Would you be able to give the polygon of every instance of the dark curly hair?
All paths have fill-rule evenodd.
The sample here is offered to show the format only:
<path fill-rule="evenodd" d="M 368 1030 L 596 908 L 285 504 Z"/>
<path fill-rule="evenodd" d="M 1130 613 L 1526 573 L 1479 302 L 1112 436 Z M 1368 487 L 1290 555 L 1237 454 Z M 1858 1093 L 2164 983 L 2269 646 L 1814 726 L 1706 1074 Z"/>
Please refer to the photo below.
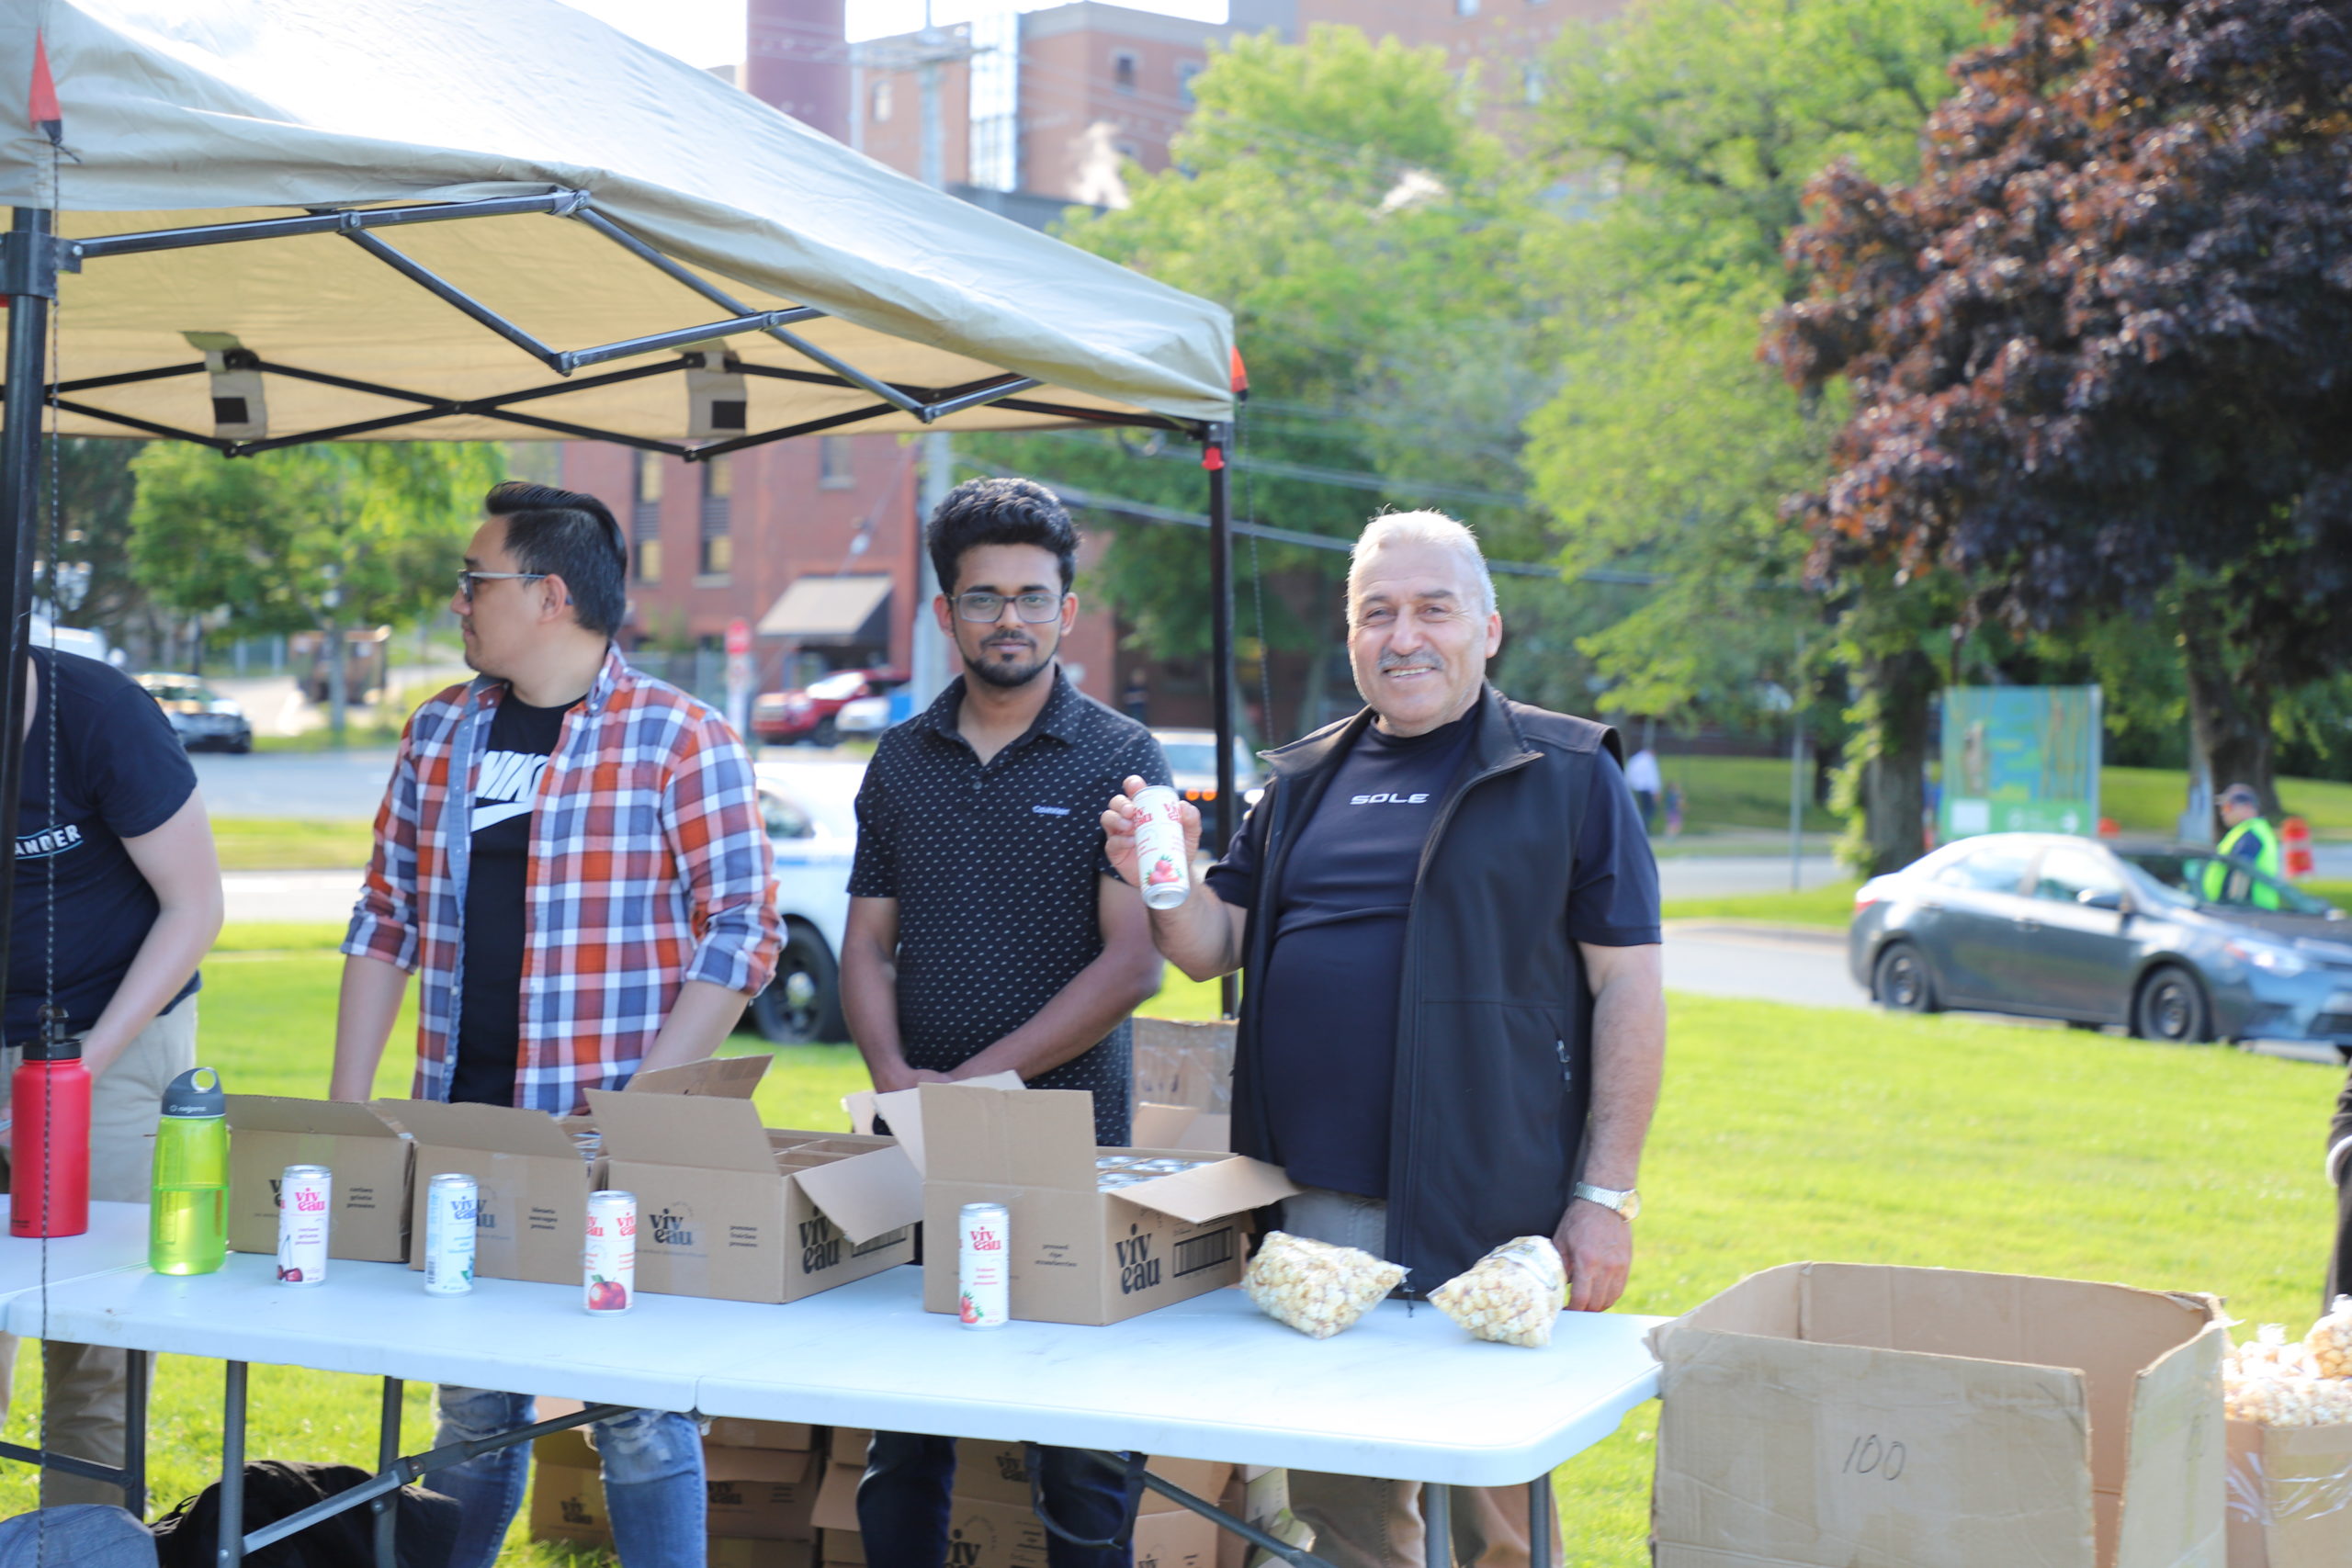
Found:
<path fill-rule="evenodd" d="M 933 515 L 926 533 L 926 544 L 943 594 L 955 595 L 962 558 L 971 548 L 994 545 L 1032 545 L 1046 549 L 1057 558 L 1063 593 L 1071 591 L 1080 536 L 1066 509 L 1053 491 L 1031 480 L 1015 478 L 985 478 L 967 481 L 951 491 Z"/>

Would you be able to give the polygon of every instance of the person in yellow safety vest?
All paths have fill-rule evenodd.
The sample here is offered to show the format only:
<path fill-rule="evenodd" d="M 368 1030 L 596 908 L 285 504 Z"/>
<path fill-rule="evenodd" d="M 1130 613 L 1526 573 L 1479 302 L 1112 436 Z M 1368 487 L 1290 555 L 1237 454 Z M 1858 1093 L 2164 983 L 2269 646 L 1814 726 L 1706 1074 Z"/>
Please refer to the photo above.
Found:
<path fill-rule="evenodd" d="M 2205 872 L 2205 893 L 2208 900 L 2223 901 L 2232 873 L 2225 861 L 2240 861 L 2269 881 L 2251 879 L 2250 896 L 2245 900 L 2256 908 L 2278 908 L 2278 884 L 2284 881 L 2284 851 L 2278 831 L 2260 815 L 2260 797 L 2251 785 L 2236 782 L 2222 792 L 2218 805 L 2228 829 L 2217 849 L 2223 860 L 2209 863 Z"/>

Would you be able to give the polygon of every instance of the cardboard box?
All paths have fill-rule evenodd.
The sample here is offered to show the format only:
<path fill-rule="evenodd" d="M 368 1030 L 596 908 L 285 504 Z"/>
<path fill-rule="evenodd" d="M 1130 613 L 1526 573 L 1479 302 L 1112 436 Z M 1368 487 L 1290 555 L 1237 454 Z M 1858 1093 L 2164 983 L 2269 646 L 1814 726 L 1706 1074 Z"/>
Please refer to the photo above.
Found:
<path fill-rule="evenodd" d="M 749 1540 L 815 1541 L 815 1528 L 812 1517 L 822 1466 L 820 1457 L 811 1451 L 739 1449 L 705 1446 L 704 1458 L 708 1500 L 707 1532 L 715 1536 Z"/>
<path fill-rule="evenodd" d="M 410 1229 L 422 1241 L 424 1198 L 433 1176 L 454 1171 L 473 1177 L 478 1186 L 476 1276 L 571 1285 L 580 1283 L 586 1194 L 603 1182 L 605 1164 L 600 1153 L 584 1152 L 574 1134 L 592 1130 L 590 1120 L 510 1107 L 407 1100 L 379 1100 L 371 1109 L 414 1136 L 415 1156 L 410 1189 Z M 665 1102 L 694 1096 L 738 1100 L 752 1093 L 771 1059 L 759 1057 L 713 1059 L 638 1075 L 623 1093 Z M 639 1262 L 642 1287 L 645 1246 L 640 1238 Z M 409 1266 L 423 1269 L 422 1245 Z"/>
<path fill-rule="evenodd" d="M 965 1438 L 957 1440 L 954 1494 L 972 1500 L 1029 1503 L 1031 1496 L 1023 1443 Z M 1152 1457 L 1147 1463 L 1150 1472 L 1213 1504 L 1221 1494 L 1234 1467 L 1227 1463 Z M 1140 1506 L 1142 1512 L 1152 1513 L 1181 1509 L 1182 1506 L 1157 1493 L 1146 1489 Z"/>
<path fill-rule="evenodd" d="M 1238 1282 L 1243 1260 L 1239 1215 L 1298 1192 L 1278 1168 L 1238 1156 L 1213 1157 L 1193 1168 L 1108 1193 L 1097 1191 L 1091 1096 L 1084 1091 L 1007 1090 L 970 1084 L 933 1085 L 880 1098 L 886 1115 L 923 1173 L 924 1219 L 933 1237 L 953 1237 L 960 1207 L 969 1201 L 1001 1201 L 1010 1211 L 1011 1314 L 1015 1318 L 1087 1325 L 1114 1323 Z M 958 1299 L 956 1247 L 936 1244 L 925 1250 L 925 1307 L 933 1312 L 954 1312 Z M 907 1092 L 917 1097 L 921 1135 L 910 1139 L 895 1104 Z M 1199 1152 L 1144 1148 L 1120 1151 L 1203 1158 Z"/>
<path fill-rule="evenodd" d="M 913 1259 L 913 1223 L 922 1216 L 920 1190 L 910 1166 L 888 1138 L 766 1130 L 751 1102 L 738 1099 L 587 1090 L 603 1140 L 610 1184 L 636 1193 L 639 1210 L 637 1279 L 639 1291 L 767 1303 L 793 1302 Z"/>
<path fill-rule="evenodd" d="M 862 1473 L 862 1464 L 847 1465 L 837 1461 L 827 1463 L 811 1515 L 812 1524 L 828 1538 L 837 1534 L 856 1535 L 861 1528 L 855 1506 L 856 1493 Z M 859 1561 L 864 1559 L 861 1545 Z"/>
<path fill-rule="evenodd" d="M 865 1463 L 872 1436 L 871 1430 L 837 1427 L 831 1428 L 828 1447 L 829 1459 L 834 1466 L 848 1466 L 862 1470 Z"/>
<path fill-rule="evenodd" d="M 841 1568 L 865 1568 L 867 1561 L 861 1534 L 857 1531 L 827 1528 L 820 1530 L 820 1551 L 822 1562 Z"/>
<path fill-rule="evenodd" d="M 231 1133 L 231 1183 L 228 1246 L 236 1251 L 274 1255 L 277 1245 L 279 1180 L 286 1167 L 298 1164 L 322 1165 L 334 1172 L 329 1247 L 331 1259 L 407 1262 L 412 1142 L 374 1109 L 358 1103 L 251 1095 L 226 1095 L 226 1121 Z"/>
<path fill-rule="evenodd" d="M 1296 1541 L 1301 1535 L 1311 1542 L 1311 1531 L 1294 1520 L 1284 1521 L 1290 1506 L 1287 1469 L 1255 1466 L 1237 1466 L 1218 1504 L 1220 1509 L 1264 1530 Z M 1238 1535 L 1220 1530 L 1217 1536 L 1217 1568 L 1248 1568 L 1254 1563 L 1270 1563 L 1276 1560 Z"/>
<path fill-rule="evenodd" d="M 2221 1366 L 2226 1322 L 2213 1299 L 2057 1280 L 1881 1266 L 1792 1264 L 1752 1276 L 1650 1336 L 1663 1370 L 1652 1537 L 1656 1568 L 2218 1568 L 2222 1560 Z"/>
<path fill-rule="evenodd" d="M 589 1444 L 587 1426 L 580 1426 L 536 1438 L 531 1445 L 535 1463 L 596 1472 L 602 1462 L 595 1450 Z M 533 1421 L 543 1421 L 578 1413 L 585 1407 L 582 1401 L 556 1396 L 540 1395 L 536 1398 Z"/>
<path fill-rule="evenodd" d="M 2352 1568 L 2352 1426 L 2268 1429 L 2247 1422 L 2227 1422 L 2226 1526 L 2228 1568 Z"/>
<path fill-rule="evenodd" d="M 707 1568 L 814 1568 L 817 1562 L 815 1542 L 803 1540 L 774 1540 L 752 1539 L 711 1537 L 707 1540 Z"/>
<path fill-rule="evenodd" d="M 1132 1540 L 1134 1568 L 1216 1568 L 1220 1530 L 1212 1520 L 1182 1508 L 1140 1514 L 1136 1522 Z"/>
<path fill-rule="evenodd" d="M 1153 1102 L 1219 1113 L 1230 1111 L 1232 1067 L 1237 1025 L 1229 1021 L 1183 1021 L 1139 1017 L 1133 1020 L 1133 1099 L 1136 1103 Z"/>
<path fill-rule="evenodd" d="M 1131 1135 L 1136 1145 L 1154 1147 L 1219 1153 L 1231 1152 L 1230 1114 L 1203 1111 L 1188 1106 L 1140 1102 L 1135 1106 L 1131 1121 Z"/>
<path fill-rule="evenodd" d="M 536 1540 L 608 1544 L 612 1537 L 597 1471 L 542 1463 L 534 1468 L 529 1533 Z"/>
<path fill-rule="evenodd" d="M 978 1500 L 958 1496 L 951 1500 L 946 1562 L 949 1568 L 1046 1568 L 1046 1534 L 1027 1501 L 1017 1504 Z"/>
<path fill-rule="evenodd" d="M 776 1422 L 742 1418 L 713 1417 L 705 1435 L 706 1446 L 740 1448 L 813 1450 L 820 1428 L 806 1424 Z"/>

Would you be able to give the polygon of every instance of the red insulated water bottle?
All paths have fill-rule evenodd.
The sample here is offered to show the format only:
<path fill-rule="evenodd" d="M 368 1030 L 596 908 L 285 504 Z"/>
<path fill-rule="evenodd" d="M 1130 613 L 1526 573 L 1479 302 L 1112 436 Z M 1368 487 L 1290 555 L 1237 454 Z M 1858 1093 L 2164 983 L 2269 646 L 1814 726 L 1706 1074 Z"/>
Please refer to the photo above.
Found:
<path fill-rule="evenodd" d="M 45 1026 L 42 1039 L 28 1043 L 12 1078 L 13 1151 L 9 1232 L 17 1237 L 76 1236 L 88 1230 L 89 1156 L 92 1079 L 81 1058 L 81 1042 L 64 1038 Z"/>

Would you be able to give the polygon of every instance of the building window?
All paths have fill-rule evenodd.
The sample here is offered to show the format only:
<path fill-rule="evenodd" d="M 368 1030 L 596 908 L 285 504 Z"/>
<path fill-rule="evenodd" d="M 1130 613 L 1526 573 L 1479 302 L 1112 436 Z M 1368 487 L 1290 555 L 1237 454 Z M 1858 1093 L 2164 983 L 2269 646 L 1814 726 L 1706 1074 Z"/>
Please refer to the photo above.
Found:
<path fill-rule="evenodd" d="M 1142 150 L 1139 144 L 1131 141 L 1122 140 L 1114 143 L 1114 150 L 1123 162 L 1140 162 L 1142 155 Z"/>
<path fill-rule="evenodd" d="M 661 455 L 639 450 L 633 454 L 634 475 L 630 527 L 636 574 L 641 584 L 659 584 L 662 572 L 662 548 L 660 537 L 660 517 L 662 474 Z"/>
<path fill-rule="evenodd" d="M 704 577 L 726 577 L 731 570 L 731 457 L 718 456 L 700 464 L 703 484 L 700 510 L 698 574 Z"/>
<path fill-rule="evenodd" d="M 825 435 L 820 437 L 820 488 L 824 489 L 850 489 L 854 487 L 854 448 L 851 437 L 840 435 Z"/>
<path fill-rule="evenodd" d="M 1455 9 L 1458 17 L 1468 17 L 1477 16 L 1479 9 L 1479 0 L 1455 0 Z"/>
<path fill-rule="evenodd" d="M 1113 54 L 1113 76 L 1114 88 L 1122 93 L 1133 93 L 1137 90 L 1138 59 L 1133 52 L 1122 51 Z"/>
<path fill-rule="evenodd" d="M 1545 83 L 1544 69 L 1540 63 L 1530 63 L 1524 69 L 1524 102 L 1531 106 L 1540 105 L 1544 100 Z"/>
<path fill-rule="evenodd" d="M 1194 80 L 1205 67 L 1202 62 L 1187 60 L 1178 62 L 1176 69 L 1181 99 L 1189 107 L 1196 102 L 1193 87 Z"/>
<path fill-rule="evenodd" d="M 875 84 L 872 90 L 870 118 L 876 124 L 891 120 L 893 109 L 893 84 L 887 79 Z"/>

